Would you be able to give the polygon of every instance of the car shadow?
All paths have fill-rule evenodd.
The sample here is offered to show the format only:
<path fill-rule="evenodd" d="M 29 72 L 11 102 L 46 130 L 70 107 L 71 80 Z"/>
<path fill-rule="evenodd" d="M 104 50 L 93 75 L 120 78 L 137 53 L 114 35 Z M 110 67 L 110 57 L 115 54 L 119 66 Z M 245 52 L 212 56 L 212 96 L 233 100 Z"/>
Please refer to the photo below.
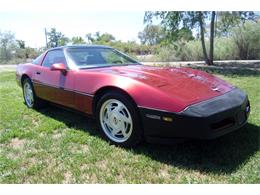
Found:
<path fill-rule="evenodd" d="M 236 131 L 219 138 L 212 140 L 207 140 L 187 141 L 187 142 L 170 146 L 161 145 L 147 144 L 136 149 L 135 148 L 135 152 L 148 156 L 152 159 L 162 162 L 169 165 L 178 167 L 186 169 L 197 170 L 201 172 L 212 173 L 218 174 L 219 173 L 230 173 L 235 171 L 241 165 L 247 162 L 249 158 L 255 154 L 260 148 L 260 132 L 259 127 L 253 124 L 249 123 L 242 128 Z"/>
<path fill-rule="evenodd" d="M 236 170 L 240 166 L 247 162 L 251 156 L 253 156 L 260 148 L 260 130 L 258 126 L 249 123 L 242 128 L 234 132 L 214 140 L 202 141 L 186 141 L 188 142 L 172 145 L 163 145 L 143 143 L 135 147 L 136 148 L 127 149 L 136 154 L 143 155 L 157 161 L 172 166 L 192 170 L 197 170 L 201 172 L 212 173 L 217 174 L 230 173 Z M 56 106 L 51 105 L 43 109 L 40 109 L 39 112 L 47 116 L 64 123 L 68 128 L 73 127 L 82 131 L 88 132 L 90 135 L 100 137 L 100 134 L 98 133 L 96 123 L 94 119 L 85 116 Z"/>

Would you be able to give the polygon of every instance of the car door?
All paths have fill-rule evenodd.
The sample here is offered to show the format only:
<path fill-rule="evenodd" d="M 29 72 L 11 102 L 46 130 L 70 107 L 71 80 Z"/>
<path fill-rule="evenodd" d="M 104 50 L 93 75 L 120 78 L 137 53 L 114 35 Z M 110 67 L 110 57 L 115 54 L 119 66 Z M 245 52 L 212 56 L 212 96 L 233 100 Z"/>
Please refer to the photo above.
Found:
<path fill-rule="evenodd" d="M 63 63 L 67 68 L 67 65 L 65 57 L 62 49 L 54 49 L 56 50 L 52 50 L 48 51 L 43 60 L 41 65 L 36 72 L 35 81 L 37 82 L 36 93 L 40 98 L 69 107 L 74 107 L 74 96 L 73 92 L 74 80 L 74 76 L 73 71 L 67 70 L 67 72 L 65 73 L 58 70 L 51 70 L 51 66 L 56 63 Z"/>

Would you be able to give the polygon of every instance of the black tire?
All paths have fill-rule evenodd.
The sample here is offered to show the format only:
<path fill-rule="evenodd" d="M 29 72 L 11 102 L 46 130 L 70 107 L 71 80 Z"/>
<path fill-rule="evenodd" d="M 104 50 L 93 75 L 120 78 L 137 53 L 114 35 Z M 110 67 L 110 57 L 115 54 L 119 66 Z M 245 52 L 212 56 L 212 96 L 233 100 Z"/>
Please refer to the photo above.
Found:
<path fill-rule="evenodd" d="M 27 107 L 30 108 L 37 109 L 43 107 L 45 105 L 45 101 L 44 101 L 36 96 L 33 85 L 30 79 L 29 78 L 25 78 L 22 83 L 23 95 L 24 101 Z M 26 101 L 25 92 L 25 86 L 26 84 L 30 85 L 31 89 L 32 89 L 33 103 L 31 104 L 28 103 L 28 101 Z"/>
<path fill-rule="evenodd" d="M 118 92 L 112 91 L 103 95 L 99 100 L 96 107 L 96 111 L 95 113 L 97 121 L 98 127 L 99 128 L 102 135 L 107 141 L 115 145 L 125 147 L 131 147 L 136 145 L 140 143 L 143 139 L 143 132 L 141 126 L 139 114 L 137 108 L 131 100 L 131 99 L 126 96 Z M 126 141 L 122 142 L 117 142 L 109 138 L 104 131 L 105 131 L 102 127 L 101 123 L 100 114 L 101 108 L 104 103 L 108 100 L 110 100 L 111 99 L 115 99 L 119 101 L 125 105 L 131 115 L 133 128 L 132 127 L 132 132 L 130 136 Z"/>

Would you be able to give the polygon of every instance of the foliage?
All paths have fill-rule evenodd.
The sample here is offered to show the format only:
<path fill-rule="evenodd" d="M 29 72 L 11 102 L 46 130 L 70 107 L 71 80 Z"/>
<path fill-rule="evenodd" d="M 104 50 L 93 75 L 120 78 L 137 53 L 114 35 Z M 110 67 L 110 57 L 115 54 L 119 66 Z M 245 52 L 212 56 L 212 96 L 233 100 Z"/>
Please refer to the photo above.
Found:
<path fill-rule="evenodd" d="M 216 38 L 214 46 L 214 52 L 215 60 L 230 60 L 239 59 L 236 54 L 235 44 L 234 43 L 231 38 Z M 188 42 L 183 46 L 182 51 L 180 54 L 180 60 L 185 61 L 199 61 L 203 60 L 203 54 L 201 44 L 199 40 L 194 40 Z M 209 47 L 209 43 L 207 40 L 206 43 L 205 42 L 207 48 Z"/>
<path fill-rule="evenodd" d="M 94 40 L 94 38 L 93 38 L 91 33 L 87 33 L 86 35 L 87 41 L 88 43 L 92 43 Z"/>
<path fill-rule="evenodd" d="M 15 64 L 19 63 L 24 62 L 28 59 L 32 59 L 37 57 L 42 51 L 41 49 L 37 49 L 29 47 L 25 45 L 25 41 L 21 40 L 16 40 L 15 37 L 14 33 L 10 32 L 11 31 L 7 31 L 5 32 L 0 32 L 0 63 L 4 64 L 6 63 Z"/>
<path fill-rule="evenodd" d="M 91 33 L 86 34 L 86 38 L 88 39 L 88 42 L 96 44 L 104 44 L 109 43 L 115 41 L 115 37 L 112 35 L 108 33 L 106 33 L 100 34 L 100 32 L 96 32 L 93 36 Z"/>
<path fill-rule="evenodd" d="M 237 56 L 237 50 L 234 41 L 233 42 L 232 38 L 228 38 L 222 37 L 224 38 L 216 38 L 215 43 L 215 47 L 214 52 L 215 60 L 237 60 L 241 59 Z"/>
<path fill-rule="evenodd" d="M 202 53 L 206 64 L 213 64 L 214 53 L 215 21 L 216 15 L 219 16 L 219 22 L 217 28 L 220 30 L 215 30 L 220 34 L 226 34 L 233 26 L 238 24 L 243 23 L 248 20 L 255 20 L 255 12 L 219 12 L 211 11 L 213 12 L 189 11 L 186 12 L 182 11 L 157 11 L 155 12 L 146 12 L 144 18 L 144 22 L 149 24 L 152 23 L 154 17 L 161 19 L 161 25 L 165 28 L 168 33 L 167 37 L 169 44 L 183 39 L 183 31 L 186 36 L 188 31 L 189 32 L 193 31 L 200 32 L 200 37 L 202 48 Z M 207 32 L 205 33 L 204 32 L 208 22 L 209 26 L 209 52 L 207 52 L 205 40 L 205 34 L 207 35 Z"/>
<path fill-rule="evenodd" d="M 155 45 L 160 44 L 164 39 L 165 41 L 166 34 L 164 30 L 161 26 L 157 25 L 147 25 L 144 29 L 143 31 L 138 33 L 138 37 L 140 40 L 142 44 Z"/>
<path fill-rule="evenodd" d="M 232 32 L 232 38 L 236 46 L 237 52 L 239 59 L 246 59 L 244 60 L 251 59 L 260 59 L 260 21 L 259 21 L 255 23 L 253 22 L 247 22 L 244 24 L 240 26 L 235 27 Z"/>
<path fill-rule="evenodd" d="M 20 49 L 25 49 L 25 41 L 21 40 L 16 40 L 17 43 Z"/>
<path fill-rule="evenodd" d="M 144 55 L 152 53 L 154 49 L 156 46 L 145 45 L 143 44 L 139 44 L 134 41 L 131 41 L 123 42 L 119 40 L 116 40 L 114 36 L 110 34 L 106 33 L 103 33 L 97 32 L 93 35 L 90 33 L 86 34 L 86 37 L 89 43 L 94 44 L 101 45 L 105 45 L 113 47 L 126 53 L 133 56 L 138 55 Z"/>
<path fill-rule="evenodd" d="M 246 21 L 230 29 L 230 35 L 227 37 L 224 36 L 220 37 L 216 37 L 214 43 L 214 52 L 215 60 L 235 60 L 256 59 L 260 60 L 260 45 L 259 41 L 260 37 L 260 20 L 255 22 L 251 21 Z M 130 44 L 131 48 L 135 48 L 131 52 L 137 53 L 138 55 L 143 54 L 154 54 L 153 60 L 160 61 L 170 61 L 168 60 L 177 61 L 191 61 L 204 60 L 202 48 L 200 40 L 196 39 L 187 41 L 180 39 L 180 40 L 167 44 L 155 45 L 151 47 L 149 46 L 145 48 L 141 45 L 135 44 Z M 118 48 L 126 52 L 130 51 L 127 47 L 123 47 L 119 46 Z M 209 40 L 205 39 L 205 46 L 208 51 L 209 45 Z"/>
<path fill-rule="evenodd" d="M 55 47 L 62 46 L 66 45 L 69 41 L 69 39 L 64 35 L 60 32 L 57 31 L 56 28 L 51 28 L 51 31 L 49 32 L 47 32 L 48 40 L 49 40 L 48 43 L 48 47 L 52 47 L 51 48 Z"/>
<path fill-rule="evenodd" d="M 216 35 L 220 37 L 220 36 L 224 37 L 232 35 L 230 34 L 232 29 L 233 28 L 241 24 L 241 22 L 244 23 L 248 20 L 250 20 L 254 21 L 256 18 L 256 16 L 254 12 L 250 11 L 221 11 L 216 13 L 217 15 L 217 21 L 216 23 L 217 27 L 216 31 Z"/>
<path fill-rule="evenodd" d="M 236 50 L 235 45 L 231 38 L 216 38 L 214 46 L 214 52 L 215 60 L 230 60 L 239 59 L 236 54 Z M 190 41 L 185 44 L 182 49 L 182 52 L 180 52 L 180 60 L 185 61 L 199 61 L 203 60 L 203 54 L 201 44 L 199 40 L 192 40 L 194 41 Z M 207 48 L 209 47 L 209 43 L 207 40 L 206 43 L 205 42 Z"/>
<path fill-rule="evenodd" d="M 156 54 L 156 60 L 160 62 L 166 62 L 179 61 L 179 58 L 176 52 L 176 49 L 174 45 L 169 45 L 159 48 L 157 53 Z"/>
<path fill-rule="evenodd" d="M 171 41 L 175 41 L 179 39 L 183 39 L 184 38 L 180 36 L 185 32 L 191 32 L 192 30 L 196 30 L 200 32 L 200 36 L 203 52 L 205 63 L 209 65 L 213 64 L 214 37 L 214 33 L 215 11 L 209 12 L 203 11 L 205 12 L 197 11 L 177 11 L 179 12 L 173 11 L 157 11 L 155 12 L 146 12 L 145 14 L 144 21 L 147 22 L 151 22 L 153 17 L 158 17 L 158 15 L 161 19 L 161 23 L 168 32 L 169 36 L 168 37 Z M 210 25 L 210 39 L 209 56 L 206 49 L 205 44 L 204 32 L 205 30 L 205 19 L 206 19 L 210 17 L 211 18 Z"/>
<path fill-rule="evenodd" d="M 28 59 L 34 59 L 42 52 L 33 48 L 27 47 L 24 48 L 20 48 L 16 49 L 16 53 L 15 56 L 16 58 L 25 60 Z"/>
<path fill-rule="evenodd" d="M 74 44 L 86 44 L 85 40 L 81 37 L 79 36 L 75 36 L 77 37 L 72 37 L 71 41 L 73 45 Z"/>
<path fill-rule="evenodd" d="M 12 59 L 15 53 L 15 49 L 16 45 L 15 37 L 14 33 L 10 32 L 11 31 L 1 32 L 0 30 L 0 61 L 4 62 L 8 61 Z"/>
<path fill-rule="evenodd" d="M 193 12 L 167 11 L 157 11 L 155 12 L 145 12 L 144 21 L 144 23 L 149 24 L 153 23 L 153 17 L 161 19 L 161 24 L 164 28 L 168 34 L 168 38 L 171 42 L 174 41 L 181 39 L 186 36 L 183 36 L 184 32 L 190 33 L 192 29 L 200 27 L 198 25 L 198 14 L 197 12 Z M 207 14 L 207 12 L 204 13 Z"/>
<path fill-rule="evenodd" d="M 194 41 L 190 41 L 183 45 L 181 54 L 180 59 L 184 61 L 199 61 L 204 59 L 203 57 L 203 53 L 201 45 L 201 42 L 198 40 L 192 40 Z M 206 46 L 208 45 L 206 41 Z"/>
<path fill-rule="evenodd" d="M 246 21 L 244 24 L 241 24 L 231 29 L 231 33 L 229 37 L 216 37 L 214 45 L 214 52 L 215 60 L 241 60 L 260 59 L 260 27 L 259 22 Z M 178 60 L 185 61 L 199 61 L 203 60 L 203 53 L 200 41 L 198 40 L 193 40 L 187 42 L 179 41 L 167 46 L 165 46 L 157 50 L 156 55 L 156 59 L 159 61 L 168 61 L 168 59 L 172 59 L 174 61 Z M 208 39 L 205 43 L 207 49 L 209 47 L 209 43 Z"/>

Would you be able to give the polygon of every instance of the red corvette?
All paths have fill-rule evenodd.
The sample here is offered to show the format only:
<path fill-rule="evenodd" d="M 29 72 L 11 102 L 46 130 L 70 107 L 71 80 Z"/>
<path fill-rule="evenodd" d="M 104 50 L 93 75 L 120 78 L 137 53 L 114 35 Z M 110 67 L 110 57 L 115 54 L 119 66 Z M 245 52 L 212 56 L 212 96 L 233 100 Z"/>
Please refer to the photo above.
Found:
<path fill-rule="evenodd" d="M 123 146 L 132 146 L 138 143 L 143 139 L 150 142 L 171 142 L 178 139 L 196 138 L 201 139 L 209 139 L 221 136 L 242 127 L 246 122 L 249 115 L 250 107 L 248 97 L 243 91 L 216 77 L 201 71 L 188 68 L 164 68 L 145 66 L 132 59 L 126 55 L 112 48 L 104 46 L 66 46 L 50 49 L 29 64 L 20 64 L 17 68 L 16 78 L 19 85 L 22 86 L 25 103 L 30 108 L 39 108 L 45 100 L 68 107 L 96 117 L 100 129 L 105 138 L 115 144 Z"/>

